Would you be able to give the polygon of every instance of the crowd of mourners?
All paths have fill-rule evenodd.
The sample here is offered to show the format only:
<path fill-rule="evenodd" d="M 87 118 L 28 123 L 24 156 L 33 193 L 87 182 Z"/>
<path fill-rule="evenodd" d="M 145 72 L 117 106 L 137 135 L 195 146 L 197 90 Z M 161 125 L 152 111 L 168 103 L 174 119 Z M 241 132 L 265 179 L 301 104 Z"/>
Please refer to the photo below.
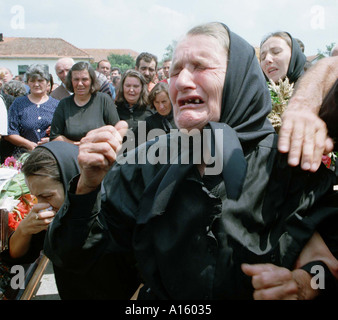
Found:
<path fill-rule="evenodd" d="M 322 161 L 324 155 L 334 155 L 337 150 L 338 93 L 338 47 L 333 48 L 330 56 L 311 65 L 304 54 L 304 44 L 287 32 L 274 32 L 264 37 L 257 52 L 249 43 L 223 23 L 208 23 L 194 27 L 178 42 L 171 58 L 160 62 L 154 54 L 143 52 L 136 57 L 135 68 L 122 72 L 107 60 L 99 61 L 95 70 L 89 62 L 76 62 L 70 57 L 62 57 L 55 63 L 55 71 L 61 83 L 56 83 L 43 64 L 30 65 L 22 79 L 4 66 L 0 67 L 1 147 L 1 164 L 8 157 L 20 158 L 26 154 L 22 169 L 27 187 L 39 201 L 10 235 L 8 249 L 1 253 L 1 260 L 9 264 L 33 263 L 43 251 L 53 265 L 57 287 L 61 299 L 137 299 L 142 300 L 213 299 L 338 299 L 338 195 L 336 189 L 336 167 L 327 168 Z M 269 117 L 275 97 L 271 93 L 271 85 L 281 85 L 286 82 L 293 89 L 280 115 L 282 126 L 275 129 Z M 172 155 L 173 145 L 185 146 Z M 213 174 L 212 168 L 217 163 L 221 169 Z"/>

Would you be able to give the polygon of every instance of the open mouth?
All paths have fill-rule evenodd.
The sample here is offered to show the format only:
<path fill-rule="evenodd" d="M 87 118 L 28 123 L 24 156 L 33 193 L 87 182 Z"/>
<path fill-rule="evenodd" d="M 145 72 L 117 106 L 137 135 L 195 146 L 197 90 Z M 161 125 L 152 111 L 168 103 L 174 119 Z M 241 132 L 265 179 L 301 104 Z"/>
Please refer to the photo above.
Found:
<path fill-rule="evenodd" d="M 204 103 L 204 101 L 202 99 L 198 98 L 191 98 L 187 99 L 180 99 L 178 100 L 178 104 L 181 108 L 181 106 L 190 105 L 198 105 Z"/>
<path fill-rule="evenodd" d="M 268 71 L 269 74 L 274 72 L 279 70 L 276 68 L 269 68 Z"/>

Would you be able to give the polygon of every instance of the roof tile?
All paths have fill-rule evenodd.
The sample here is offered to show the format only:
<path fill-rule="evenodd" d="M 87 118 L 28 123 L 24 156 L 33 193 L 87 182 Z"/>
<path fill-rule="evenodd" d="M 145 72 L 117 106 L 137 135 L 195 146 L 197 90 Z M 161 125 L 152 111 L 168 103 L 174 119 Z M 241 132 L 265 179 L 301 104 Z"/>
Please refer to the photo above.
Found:
<path fill-rule="evenodd" d="M 0 57 L 34 57 L 57 58 L 61 57 L 68 56 L 75 58 L 91 58 L 90 54 L 83 50 L 78 48 L 64 40 L 60 38 L 35 38 L 23 37 L 11 38 L 9 37 L 0 42 Z"/>

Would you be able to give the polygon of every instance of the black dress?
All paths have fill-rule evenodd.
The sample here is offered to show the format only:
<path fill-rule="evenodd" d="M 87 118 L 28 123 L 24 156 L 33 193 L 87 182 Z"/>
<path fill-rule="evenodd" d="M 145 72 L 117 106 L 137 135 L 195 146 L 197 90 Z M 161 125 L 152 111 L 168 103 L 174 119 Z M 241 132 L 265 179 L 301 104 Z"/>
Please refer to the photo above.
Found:
<path fill-rule="evenodd" d="M 98 92 L 91 95 L 91 97 L 87 104 L 81 107 L 77 106 L 74 100 L 74 95 L 65 98 L 60 101 L 55 111 L 51 125 L 50 138 L 52 140 L 62 135 L 71 140 L 76 141 L 80 141 L 89 131 L 105 125 L 114 125 L 120 120 L 113 100 L 106 94 Z"/>
<path fill-rule="evenodd" d="M 120 120 L 124 120 L 128 123 L 128 127 L 131 131 L 136 130 L 139 121 L 143 121 L 144 120 L 148 117 L 154 113 L 146 106 L 141 106 L 137 104 L 136 104 L 129 108 L 129 104 L 125 101 L 121 102 L 116 102 L 118 114 L 119 114 Z"/>
<path fill-rule="evenodd" d="M 139 123 L 138 127 L 133 131 L 135 136 L 135 140 L 138 146 L 147 140 L 151 140 L 160 135 L 170 133 L 170 130 L 177 129 L 176 125 L 174 121 L 173 114 L 172 110 L 166 117 L 161 115 L 157 112 L 147 117 L 143 123 Z M 151 130 L 152 133 L 149 137 L 148 135 Z M 144 130 L 141 133 L 140 130 Z M 160 130 L 153 130 L 158 129 Z"/>
<path fill-rule="evenodd" d="M 45 253 L 52 261 L 66 269 L 77 270 L 95 262 L 107 247 L 112 254 L 118 254 L 113 267 L 124 271 L 120 253 L 134 255 L 144 285 L 138 299 L 252 299 L 253 288 L 250 279 L 240 270 L 241 263 L 272 263 L 292 269 L 299 254 L 315 230 L 319 231 L 334 254 L 338 255 L 336 233 L 329 225 L 337 225 L 338 216 L 337 195 L 333 190 L 336 179 L 334 173 L 322 165 L 316 173 L 303 172 L 299 167 L 288 167 L 286 156 L 277 152 L 277 136 L 266 117 L 271 109 L 270 96 L 253 48 L 237 35 L 228 30 L 230 37 L 229 61 L 224 87 L 220 123 L 210 122 L 206 128 L 213 133 L 215 157 L 222 170 L 218 174 L 201 176 L 192 158 L 194 150 L 190 144 L 182 148 L 182 138 L 179 133 L 159 136 L 156 140 L 149 141 L 128 153 L 126 164 L 118 159 L 106 176 L 101 187 L 87 195 L 75 195 L 77 179 L 72 180 L 63 209 L 56 218 L 61 222 L 50 227 L 45 243 Z M 158 154 L 167 156 L 167 162 L 155 162 L 148 156 L 144 165 L 137 159 L 155 148 Z M 177 148 L 175 155 L 169 152 L 170 147 Z M 186 154 L 190 161 L 185 164 Z"/>

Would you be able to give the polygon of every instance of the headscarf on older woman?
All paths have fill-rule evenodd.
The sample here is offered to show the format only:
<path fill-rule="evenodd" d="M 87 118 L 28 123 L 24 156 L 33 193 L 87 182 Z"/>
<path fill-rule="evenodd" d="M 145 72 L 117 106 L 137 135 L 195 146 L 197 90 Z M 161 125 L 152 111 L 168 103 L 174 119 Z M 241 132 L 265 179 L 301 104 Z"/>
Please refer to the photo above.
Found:
<path fill-rule="evenodd" d="M 68 217 L 67 222 L 49 230 L 49 241 L 45 243 L 45 251 L 51 258 L 71 269 L 88 267 L 89 263 L 79 249 L 84 248 L 99 257 L 102 243 L 107 243 L 115 253 L 131 253 L 135 256 L 144 286 L 139 294 L 141 299 L 155 298 L 162 299 L 203 299 L 252 298 L 253 289 L 250 281 L 241 270 L 241 263 L 269 263 L 292 268 L 300 252 L 318 225 L 325 219 L 336 215 L 336 211 L 329 202 L 320 202 L 332 189 L 335 179 L 334 174 L 323 167 L 313 174 L 288 166 L 286 156 L 278 154 L 276 146 L 277 138 L 273 128 L 266 118 L 271 108 L 269 93 L 261 70 L 252 47 L 222 24 L 216 24 L 225 33 L 229 33 L 230 46 L 223 58 L 228 59 L 224 85 L 220 84 L 221 105 L 214 106 L 221 109 L 220 118 L 208 122 L 202 130 L 210 129 L 214 138 L 210 143 L 211 149 L 222 162 L 221 173 L 214 175 L 201 175 L 194 161 L 194 149 L 179 149 L 173 158 L 167 153 L 171 146 L 179 142 L 178 135 L 170 134 L 148 142 L 129 152 L 124 163 L 118 158 L 96 190 L 85 194 L 78 194 L 74 192 L 79 180 L 74 180 L 67 197 L 62 216 Z M 182 65 L 183 74 L 203 73 L 206 69 L 197 68 L 191 47 L 198 49 L 193 37 L 197 35 L 199 41 L 209 41 L 203 29 L 198 27 L 188 33 L 176 49 L 178 63 L 173 57 L 173 65 Z M 151 153 L 155 156 L 165 154 L 172 160 L 165 163 L 151 163 L 149 156 L 146 163 L 128 161 Z M 182 106 L 173 101 L 174 108 L 195 110 L 194 103 L 211 108 L 203 101 L 195 101 L 196 92 L 183 96 L 189 101 L 186 108 L 184 100 Z M 171 77 L 169 93 L 174 94 L 178 80 Z M 191 156 L 186 164 L 182 161 L 186 152 Z M 209 54 L 208 47 L 196 56 Z M 80 230 L 78 216 L 84 222 Z M 217 50 L 222 47 L 210 40 Z M 193 88 L 194 75 L 188 85 Z M 206 84 L 201 76 L 199 86 Z M 91 159 L 96 158 L 100 146 Z M 217 60 L 223 57 L 223 49 Z M 79 231 L 74 233 L 74 225 Z"/>

